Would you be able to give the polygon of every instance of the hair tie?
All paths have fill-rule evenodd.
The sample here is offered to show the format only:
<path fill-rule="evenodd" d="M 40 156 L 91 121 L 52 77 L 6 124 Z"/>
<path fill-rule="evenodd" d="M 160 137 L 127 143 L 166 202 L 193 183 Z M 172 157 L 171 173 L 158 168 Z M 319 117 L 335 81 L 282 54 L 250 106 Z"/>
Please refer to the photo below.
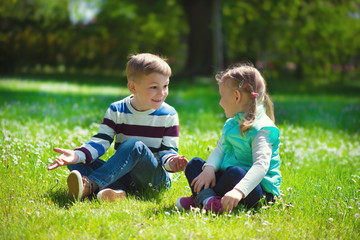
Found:
<path fill-rule="evenodd" d="M 258 97 L 258 93 L 254 92 L 251 92 L 251 96 L 252 94 L 253 98 L 257 98 Z"/>
<path fill-rule="evenodd" d="M 243 78 L 239 84 L 239 88 L 245 88 L 247 83 Z"/>

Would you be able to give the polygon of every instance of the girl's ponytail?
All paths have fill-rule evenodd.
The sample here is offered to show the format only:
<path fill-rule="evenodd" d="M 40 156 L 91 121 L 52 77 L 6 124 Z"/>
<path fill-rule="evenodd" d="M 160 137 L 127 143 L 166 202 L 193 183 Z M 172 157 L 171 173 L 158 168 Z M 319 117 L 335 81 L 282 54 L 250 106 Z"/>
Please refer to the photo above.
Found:
<path fill-rule="evenodd" d="M 264 94 L 264 98 L 263 100 L 266 111 L 266 113 L 273 122 L 275 123 L 274 109 L 274 105 L 270 97 L 267 93 L 266 91 Z"/>
<path fill-rule="evenodd" d="M 256 119 L 257 111 L 257 103 L 256 98 L 252 98 L 252 99 L 247 112 L 245 114 L 243 119 L 240 124 L 240 134 L 243 135 L 244 135 L 245 132 L 254 125 Z"/>

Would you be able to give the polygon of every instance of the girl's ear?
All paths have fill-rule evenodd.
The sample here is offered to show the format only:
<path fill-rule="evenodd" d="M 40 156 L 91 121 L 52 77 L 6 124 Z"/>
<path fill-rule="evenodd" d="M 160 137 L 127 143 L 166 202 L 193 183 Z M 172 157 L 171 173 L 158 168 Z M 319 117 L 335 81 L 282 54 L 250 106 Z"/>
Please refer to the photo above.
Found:
<path fill-rule="evenodd" d="M 135 82 L 133 81 L 129 81 L 127 84 L 127 86 L 131 93 L 134 94 L 136 93 Z"/>
<path fill-rule="evenodd" d="M 242 95 L 240 91 L 239 90 L 235 90 L 233 94 L 234 94 L 235 103 L 239 103 L 241 101 Z"/>

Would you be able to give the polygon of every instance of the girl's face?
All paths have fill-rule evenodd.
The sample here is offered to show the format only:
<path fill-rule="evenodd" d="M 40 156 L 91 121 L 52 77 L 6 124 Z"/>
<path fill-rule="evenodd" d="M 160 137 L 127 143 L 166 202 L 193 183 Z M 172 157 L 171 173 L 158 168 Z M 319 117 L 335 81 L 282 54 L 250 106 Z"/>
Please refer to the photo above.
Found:
<path fill-rule="evenodd" d="M 227 118 L 231 118 L 235 116 L 235 114 L 239 112 L 239 107 L 236 103 L 236 97 L 235 90 L 229 87 L 229 85 L 225 82 L 220 82 L 219 84 L 219 88 L 220 96 L 221 96 L 219 104 L 224 110 L 225 114 Z"/>

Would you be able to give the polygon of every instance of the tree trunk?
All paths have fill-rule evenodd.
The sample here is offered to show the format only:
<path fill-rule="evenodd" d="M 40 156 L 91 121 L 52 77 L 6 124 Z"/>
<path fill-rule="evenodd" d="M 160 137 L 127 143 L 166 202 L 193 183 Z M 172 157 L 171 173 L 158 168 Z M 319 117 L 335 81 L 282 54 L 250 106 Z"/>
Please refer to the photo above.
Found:
<path fill-rule="evenodd" d="M 188 39 L 187 38 L 188 43 L 187 58 L 186 67 L 184 71 L 185 74 L 191 76 L 212 75 L 214 71 L 214 66 L 213 61 L 215 56 L 214 53 L 214 35 L 212 29 L 212 25 L 213 8 L 215 0 L 181 0 L 186 16 L 189 28 Z"/>
<path fill-rule="evenodd" d="M 221 0 L 214 0 L 213 7 L 213 36 L 214 42 L 213 46 L 214 56 L 213 63 L 214 61 L 214 74 L 224 68 L 224 48 L 222 36 L 221 17 L 221 9 L 222 11 L 221 4 Z"/>

